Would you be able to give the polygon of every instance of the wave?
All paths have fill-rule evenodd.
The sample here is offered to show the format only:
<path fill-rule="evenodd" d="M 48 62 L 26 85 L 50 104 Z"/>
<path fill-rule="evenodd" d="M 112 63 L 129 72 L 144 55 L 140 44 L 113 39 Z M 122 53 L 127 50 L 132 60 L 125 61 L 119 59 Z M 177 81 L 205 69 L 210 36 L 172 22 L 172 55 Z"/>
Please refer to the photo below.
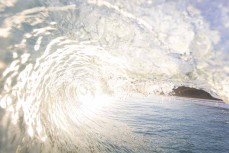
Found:
<path fill-rule="evenodd" d="M 94 151 L 109 151 L 111 144 L 116 144 L 117 149 L 121 147 L 123 142 L 128 143 L 134 136 L 127 134 L 128 128 L 122 125 L 124 130 L 118 131 L 127 137 L 120 138 L 119 143 L 109 131 L 115 131 L 108 120 L 102 118 L 104 112 L 114 105 L 115 101 L 137 94 L 143 96 L 162 94 L 173 95 L 173 90 L 181 86 L 204 90 L 214 97 L 229 101 L 229 79 L 228 47 L 225 41 L 229 34 L 226 23 L 229 21 L 224 3 L 229 5 L 225 0 L 217 5 L 222 15 L 216 26 L 209 17 L 215 17 L 205 13 L 203 8 L 204 2 L 191 1 L 145 1 L 141 0 L 133 2 L 123 1 L 104 1 L 98 0 L 80 1 L 66 1 L 50 0 L 46 2 L 38 1 L 19 1 L 14 0 L 0 4 L 0 23 L 1 59 L 0 68 L 2 72 L 1 87 L 1 107 L 10 112 L 10 120 L 17 125 L 19 120 L 23 118 L 25 126 L 20 129 L 26 129 L 29 137 L 35 137 L 42 141 L 48 141 L 50 146 L 54 145 L 58 151 L 62 149 L 66 151 L 76 150 L 84 152 Z M 105 148 L 100 145 L 109 140 Z M 104 126 L 105 132 L 96 123 Z M 211 8 L 215 3 L 207 2 Z M 137 142 L 131 141 L 138 148 Z M 59 147 L 67 143 L 64 147 Z M 68 128 L 74 126 L 76 128 Z"/>

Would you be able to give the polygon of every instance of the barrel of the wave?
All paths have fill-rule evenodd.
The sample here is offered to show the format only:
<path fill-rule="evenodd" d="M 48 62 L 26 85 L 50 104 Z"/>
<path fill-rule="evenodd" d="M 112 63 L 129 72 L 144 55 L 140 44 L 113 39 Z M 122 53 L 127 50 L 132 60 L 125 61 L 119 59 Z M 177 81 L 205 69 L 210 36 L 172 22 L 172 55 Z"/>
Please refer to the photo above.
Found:
<path fill-rule="evenodd" d="M 114 91 L 110 87 L 109 82 L 107 78 L 113 78 L 111 72 L 119 74 L 118 69 L 112 63 L 116 63 L 111 57 L 103 53 L 103 49 L 97 46 L 81 44 L 68 40 L 63 39 L 57 39 L 49 44 L 53 45 L 48 47 L 42 57 L 39 58 L 34 65 L 30 64 L 20 73 L 19 80 L 20 80 L 16 86 L 21 88 L 17 88 L 18 99 L 17 103 L 20 103 L 26 125 L 26 130 L 29 136 L 34 139 L 39 139 L 45 143 L 49 142 L 49 143 L 57 148 L 61 148 L 67 151 L 76 150 L 87 152 L 92 146 L 97 150 L 105 150 L 111 147 L 102 145 L 102 144 L 109 140 L 111 144 L 118 143 L 116 138 L 112 138 L 115 132 L 112 134 L 107 131 L 118 130 L 114 127 L 114 123 L 109 118 L 108 113 L 115 101 L 113 95 Z M 56 46 L 58 46 L 58 50 L 52 50 Z M 61 43 L 61 47 L 57 44 Z M 108 66 L 112 64 L 112 68 Z"/>

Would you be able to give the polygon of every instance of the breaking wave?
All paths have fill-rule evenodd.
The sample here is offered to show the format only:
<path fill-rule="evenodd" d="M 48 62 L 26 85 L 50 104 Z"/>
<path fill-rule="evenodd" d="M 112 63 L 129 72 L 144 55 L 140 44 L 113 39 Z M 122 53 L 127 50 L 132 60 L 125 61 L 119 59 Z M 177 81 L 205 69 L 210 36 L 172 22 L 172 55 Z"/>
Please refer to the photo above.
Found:
<path fill-rule="evenodd" d="M 100 0 L 78 1 L 66 1 L 50 0 L 46 2 L 38 1 L 21 1 L 12 0 L 12 1 L 0 3 L 0 23 L 1 59 L 0 68 L 2 72 L 1 85 L 1 107 L 5 109 L 6 116 L 23 132 L 28 133 L 28 137 L 21 143 L 25 143 L 31 140 L 48 143 L 43 150 L 56 152 L 77 150 L 83 152 L 109 152 L 113 147 L 117 151 L 121 148 L 125 151 L 124 145 L 132 145 L 136 148 L 146 143 L 133 142 L 137 137 L 127 132 L 131 130 L 117 122 L 119 129 L 115 128 L 116 123 L 112 120 L 112 127 L 108 116 L 104 118 L 104 113 L 117 106 L 116 101 L 137 94 L 143 97 L 156 94 L 173 95 L 173 90 L 181 86 L 189 87 L 203 90 L 218 98 L 229 101 L 229 62 L 228 45 L 226 41 L 229 37 L 228 26 L 229 19 L 227 6 L 229 5 L 228 1 L 223 1 L 217 5 L 220 18 L 216 19 L 213 15 L 205 13 L 203 8 L 204 2 L 176 1 L 145 1 L 141 0 L 132 2 L 126 1 L 104 1 Z M 115 132 L 111 134 L 110 130 L 124 135 L 117 141 Z M 215 3 L 206 2 L 212 7 Z M 213 18 L 217 23 L 211 23 Z M 18 150 L 23 150 L 19 146 Z"/>

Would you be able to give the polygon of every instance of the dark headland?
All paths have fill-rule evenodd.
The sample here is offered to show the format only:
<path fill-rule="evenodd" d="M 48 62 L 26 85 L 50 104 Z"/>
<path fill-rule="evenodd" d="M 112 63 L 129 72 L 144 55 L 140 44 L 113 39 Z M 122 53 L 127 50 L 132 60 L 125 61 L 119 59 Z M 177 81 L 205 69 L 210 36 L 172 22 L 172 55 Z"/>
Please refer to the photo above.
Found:
<path fill-rule="evenodd" d="M 192 88 L 188 87 L 180 86 L 182 87 L 179 87 L 173 90 L 174 91 L 174 95 L 177 96 L 181 97 L 196 98 L 202 99 L 215 100 L 221 101 L 223 100 L 215 98 L 212 96 L 207 92 L 203 90 L 199 89 Z"/>

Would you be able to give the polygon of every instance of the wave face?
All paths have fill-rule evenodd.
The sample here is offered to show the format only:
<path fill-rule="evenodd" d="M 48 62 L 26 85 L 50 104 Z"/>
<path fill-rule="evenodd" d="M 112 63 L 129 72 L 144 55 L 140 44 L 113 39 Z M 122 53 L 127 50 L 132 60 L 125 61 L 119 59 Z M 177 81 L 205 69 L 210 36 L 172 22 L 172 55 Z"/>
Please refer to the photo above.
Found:
<path fill-rule="evenodd" d="M 229 45 L 228 41 L 229 37 L 229 4 L 227 0 L 213 1 L 190 1 L 160 0 L 148 1 L 140 0 L 132 2 L 128 1 L 110 0 L 104 1 L 100 0 L 76 1 L 70 0 L 66 1 L 50 0 L 46 1 L 13 0 L 0 3 L 0 52 L 1 58 L 0 67 L 2 75 L 1 82 L 1 106 L 4 110 L 4 116 L 14 124 L 9 127 L 13 129 L 17 127 L 22 134 L 26 132 L 28 136 L 16 138 L 19 144 L 25 144 L 31 141 L 35 143 L 46 144 L 42 149 L 49 153 L 51 148 L 53 152 L 70 152 L 76 150 L 80 152 L 108 152 L 113 149 L 117 151 L 121 148 L 128 153 L 128 148 L 122 148 L 124 144 L 138 149 L 147 144 L 138 141 L 134 142 L 136 136 L 126 131 L 132 131 L 126 126 L 112 120 L 112 127 L 109 115 L 105 120 L 104 115 L 117 105 L 115 101 L 136 95 L 145 96 L 159 94 L 171 95 L 174 88 L 182 86 L 205 90 L 213 96 L 229 102 Z M 116 135 L 123 133 L 123 138 L 116 139 Z M 19 152 L 24 147 L 16 147 Z M 116 123 L 121 128 L 115 128 Z M 6 148 L 10 148 L 9 143 Z"/>

